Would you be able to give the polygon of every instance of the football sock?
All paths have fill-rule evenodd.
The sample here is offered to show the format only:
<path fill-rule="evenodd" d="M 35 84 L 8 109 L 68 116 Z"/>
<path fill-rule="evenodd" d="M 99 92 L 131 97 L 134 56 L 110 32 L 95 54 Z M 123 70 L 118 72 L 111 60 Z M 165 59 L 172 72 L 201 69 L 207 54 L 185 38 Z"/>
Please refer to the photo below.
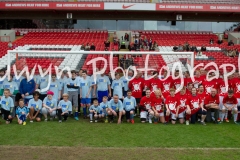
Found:
<path fill-rule="evenodd" d="M 190 121 L 189 120 L 191 116 L 192 115 L 186 114 L 186 121 Z"/>
<path fill-rule="evenodd" d="M 225 114 L 225 119 L 229 118 L 228 117 L 228 111 L 226 111 Z"/>
<path fill-rule="evenodd" d="M 238 114 L 236 113 L 234 113 L 234 122 L 238 121 L 237 120 L 237 118 Z"/>
<path fill-rule="evenodd" d="M 90 114 L 90 120 L 94 119 L 93 118 L 93 114 L 91 112 Z"/>
<path fill-rule="evenodd" d="M 166 116 L 165 119 L 166 122 L 169 122 L 169 116 Z"/>
<path fill-rule="evenodd" d="M 213 121 L 215 121 L 215 116 L 214 118 L 215 112 L 211 112 L 211 116 Z"/>
<path fill-rule="evenodd" d="M 134 114 L 130 114 L 130 120 L 132 120 L 134 116 Z"/>
<path fill-rule="evenodd" d="M 84 116 L 87 116 L 87 108 L 85 107 L 83 107 L 83 112 Z"/>

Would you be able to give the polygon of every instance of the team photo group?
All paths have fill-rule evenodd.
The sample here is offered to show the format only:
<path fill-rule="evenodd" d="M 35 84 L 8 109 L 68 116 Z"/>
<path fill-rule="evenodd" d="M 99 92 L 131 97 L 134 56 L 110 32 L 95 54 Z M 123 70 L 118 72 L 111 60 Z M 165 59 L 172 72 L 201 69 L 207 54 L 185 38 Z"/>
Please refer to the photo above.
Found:
<path fill-rule="evenodd" d="M 71 71 L 71 76 L 64 70 L 59 79 L 55 74 L 43 76 L 34 75 L 32 79 L 28 80 L 25 72 L 18 80 L 15 76 L 11 75 L 9 80 L 6 78 L 0 82 L 1 94 L 1 110 L 2 118 L 6 124 L 14 123 L 24 125 L 35 122 L 48 121 L 57 121 L 61 123 L 66 121 L 72 117 L 77 121 L 81 118 L 89 120 L 90 122 L 115 123 L 119 124 L 125 122 L 134 124 L 136 119 L 140 119 L 140 123 L 150 123 L 173 124 L 178 123 L 188 125 L 198 123 L 202 125 L 206 125 L 206 123 L 212 123 L 219 124 L 228 122 L 237 124 L 240 119 L 240 80 L 238 71 L 231 75 L 228 80 L 228 86 L 225 85 L 222 74 L 219 79 L 215 79 L 208 81 L 205 79 L 215 76 L 214 73 L 207 74 L 207 72 L 202 68 L 194 72 L 195 80 L 192 80 L 188 71 L 184 72 L 184 87 L 178 92 L 175 91 L 181 86 L 181 79 L 173 79 L 172 76 L 167 77 L 167 71 L 163 71 L 163 75 L 159 75 L 156 71 L 149 73 L 149 76 L 155 76 L 149 80 L 145 80 L 141 71 L 134 72 L 131 70 L 127 72 L 128 79 L 121 73 L 116 73 L 114 80 L 109 73 L 97 75 L 96 79 L 84 70 L 77 71 Z M 5 76 L 5 70 L 0 70 L 0 77 Z M 180 72 L 175 70 L 175 77 L 179 76 Z M 43 69 L 44 74 L 47 69 Z M 135 78 L 131 79 L 135 73 Z M 21 71 L 17 71 L 18 75 Z"/>

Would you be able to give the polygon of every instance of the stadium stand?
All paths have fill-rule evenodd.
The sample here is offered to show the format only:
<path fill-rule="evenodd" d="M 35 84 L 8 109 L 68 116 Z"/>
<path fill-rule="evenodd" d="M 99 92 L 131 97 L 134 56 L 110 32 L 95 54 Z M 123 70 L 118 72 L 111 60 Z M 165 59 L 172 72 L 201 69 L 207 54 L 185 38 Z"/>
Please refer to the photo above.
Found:
<path fill-rule="evenodd" d="M 202 4 L 240 4 L 240 1 L 238 0 L 162 0 L 162 3 L 179 3 L 192 4 L 190 3 L 195 4 L 195 3 Z"/>
<path fill-rule="evenodd" d="M 152 1 L 150 0 L 77 0 L 77 2 L 107 2 L 122 3 L 149 3 Z M 3 0 L 3 2 L 72 2 L 74 1 L 64 0 Z"/>

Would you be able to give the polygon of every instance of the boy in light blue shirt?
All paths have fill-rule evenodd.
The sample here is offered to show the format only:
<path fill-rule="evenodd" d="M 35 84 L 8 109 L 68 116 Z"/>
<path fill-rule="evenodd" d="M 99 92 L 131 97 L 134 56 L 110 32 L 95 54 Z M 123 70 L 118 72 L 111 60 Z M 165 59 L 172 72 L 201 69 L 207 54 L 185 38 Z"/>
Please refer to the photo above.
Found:
<path fill-rule="evenodd" d="M 54 73 L 52 76 L 52 81 L 51 79 L 49 90 L 50 90 L 54 93 L 53 98 L 58 101 L 60 101 L 61 95 L 61 93 L 62 87 L 58 80 L 56 80 L 56 76 Z"/>
<path fill-rule="evenodd" d="M 91 103 L 91 92 L 92 88 L 93 84 L 92 86 L 92 82 L 88 77 L 87 79 L 87 75 L 86 71 L 82 71 L 82 77 L 80 81 L 80 92 L 81 106 L 83 109 L 84 120 L 86 117 L 87 119 L 87 108 L 89 108 Z"/>
<path fill-rule="evenodd" d="M 2 108 L 1 109 L 2 114 L 4 115 L 4 120 L 6 121 L 6 125 L 7 124 L 11 123 L 13 118 L 11 114 L 13 113 L 14 108 L 14 104 L 13 100 L 10 96 L 10 91 L 9 89 L 5 89 L 4 92 L 4 96 L 1 97 L 1 99 L 0 103 Z"/>
<path fill-rule="evenodd" d="M 22 125 L 26 125 L 26 120 L 29 114 L 29 110 L 24 104 L 24 100 L 22 99 L 19 100 L 19 105 L 16 110 L 16 116 L 18 120 L 18 124 Z"/>
<path fill-rule="evenodd" d="M 89 109 L 90 115 L 90 121 L 92 124 L 93 120 L 93 116 L 95 119 L 96 124 L 98 122 L 98 118 L 100 118 L 104 117 L 104 113 L 102 112 L 103 110 L 99 105 L 98 101 L 96 98 L 93 102 L 93 106 L 92 104 Z"/>
<path fill-rule="evenodd" d="M 118 73 L 115 74 L 116 79 L 114 80 L 113 80 L 111 88 L 113 89 L 113 95 L 116 95 L 114 94 L 118 95 L 119 99 L 123 99 L 123 90 L 124 84 L 122 80 L 120 78 L 120 74 Z"/>
<path fill-rule="evenodd" d="M 127 80 L 125 76 L 122 76 L 120 79 L 122 80 L 124 84 L 124 88 L 123 95 L 125 98 L 127 95 L 127 91 L 129 90 L 128 83 L 129 85 L 129 80 Z M 129 79 L 133 78 L 131 77 L 133 74 L 134 73 L 130 70 L 129 69 L 128 75 L 128 79 Z"/>
<path fill-rule="evenodd" d="M 33 120 L 36 119 L 36 122 L 40 122 L 42 117 L 41 108 L 42 110 L 42 100 L 39 99 L 40 94 L 38 93 L 40 92 L 35 91 L 33 94 L 33 99 L 30 99 L 28 105 L 28 107 L 30 111 L 29 118 L 30 118 L 30 122 L 33 123 Z"/>
<path fill-rule="evenodd" d="M 132 122 L 130 123 L 134 124 L 134 115 L 135 107 L 137 106 L 136 101 L 136 100 L 133 96 L 132 98 L 132 93 L 129 89 L 127 92 L 127 97 L 124 98 L 123 103 L 123 107 L 126 113 L 126 116 L 127 122 Z"/>
<path fill-rule="evenodd" d="M 105 122 L 106 123 L 108 123 L 108 113 L 107 115 L 109 103 L 108 101 L 108 97 L 106 95 L 105 97 L 104 95 L 103 100 L 100 104 L 100 106 L 103 110 L 104 116 L 106 117 Z"/>
<path fill-rule="evenodd" d="M 67 85 L 69 100 L 69 101 L 73 102 L 73 109 L 75 109 L 74 117 L 76 121 L 77 120 L 78 121 L 79 120 L 78 115 L 79 115 L 78 110 L 78 90 L 80 86 L 80 83 L 78 78 L 76 78 L 76 71 L 73 70 L 72 72 L 71 70 L 72 78 L 68 78 Z"/>
<path fill-rule="evenodd" d="M 108 77 L 103 74 L 100 75 L 102 76 L 97 76 L 96 81 L 94 88 L 94 92 L 95 94 L 97 88 L 97 92 L 98 102 L 100 103 L 102 102 L 102 98 L 105 96 L 111 97 L 111 90 L 109 77 Z"/>
<path fill-rule="evenodd" d="M 118 119 L 118 123 L 119 125 L 122 121 L 122 115 L 123 117 L 125 113 L 123 109 L 123 105 L 121 101 L 121 99 L 120 101 L 118 95 L 114 95 L 113 97 L 114 98 L 109 101 L 108 113 L 107 111 L 110 121 L 111 124 L 114 120 L 114 115 L 115 117 L 119 116 Z"/>
<path fill-rule="evenodd" d="M 58 105 L 57 112 L 59 120 L 59 123 L 62 123 L 62 116 L 64 119 L 64 121 L 66 121 L 69 115 L 69 114 L 72 110 L 72 105 L 71 101 L 68 100 L 69 96 L 67 93 L 64 93 L 62 97 L 63 97 L 63 100 L 60 101 Z"/>

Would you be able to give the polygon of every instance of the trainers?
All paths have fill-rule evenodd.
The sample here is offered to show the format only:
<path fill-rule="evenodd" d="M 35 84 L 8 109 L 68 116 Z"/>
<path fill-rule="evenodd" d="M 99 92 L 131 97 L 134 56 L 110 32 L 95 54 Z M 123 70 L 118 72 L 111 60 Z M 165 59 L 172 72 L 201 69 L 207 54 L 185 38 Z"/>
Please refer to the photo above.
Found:
<path fill-rule="evenodd" d="M 23 125 L 26 125 L 26 122 L 23 122 Z"/>
<path fill-rule="evenodd" d="M 49 119 L 45 119 L 45 122 L 49 121 L 47 120 Z"/>
<path fill-rule="evenodd" d="M 62 123 L 62 120 L 59 120 L 59 123 Z"/>
<path fill-rule="evenodd" d="M 76 121 L 77 120 L 78 122 L 79 118 L 78 117 L 74 117 Z"/>
<path fill-rule="evenodd" d="M 240 124 L 236 121 L 233 122 L 238 125 Z"/>
<path fill-rule="evenodd" d="M 189 121 L 186 121 L 186 125 L 189 125 Z"/>
<path fill-rule="evenodd" d="M 132 118 L 131 123 L 134 124 L 134 120 Z"/>
<path fill-rule="evenodd" d="M 95 123 L 99 122 L 97 121 L 99 120 L 95 120 Z"/>
<path fill-rule="evenodd" d="M 168 123 L 169 122 L 164 122 L 164 125 L 167 125 Z"/>
<path fill-rule="evenodd" d="M 152 119 L 149 119 L 149 123 L 152 124 Z"/>
<path fill-rule="evenodd" d="M 30 120 L 30 123 L 33 123 L 33 120 Z"/>
<path fill-rule="evenodd" d="M 94 121 L 90 120 L 90 124 L 91 123 Z"/>
<path fill-rule="evenodd" d="M 107 120 L 106 118 L 105 123 L 108 123 L 108 119 Z"/>
<path fill-rule="evenodd" d="M 219 117 L 217 121 L 220 122 L 221 120 Z"/>
<path fill-rule="evenodd" d="M 226 118 L 225 121 L 228 122 L 230 121 Z"/>
<path fill-rule="evenodd" d="M 206 125 L 206 123 L 205 122 L 201 122 L 202 125 Z"/>

